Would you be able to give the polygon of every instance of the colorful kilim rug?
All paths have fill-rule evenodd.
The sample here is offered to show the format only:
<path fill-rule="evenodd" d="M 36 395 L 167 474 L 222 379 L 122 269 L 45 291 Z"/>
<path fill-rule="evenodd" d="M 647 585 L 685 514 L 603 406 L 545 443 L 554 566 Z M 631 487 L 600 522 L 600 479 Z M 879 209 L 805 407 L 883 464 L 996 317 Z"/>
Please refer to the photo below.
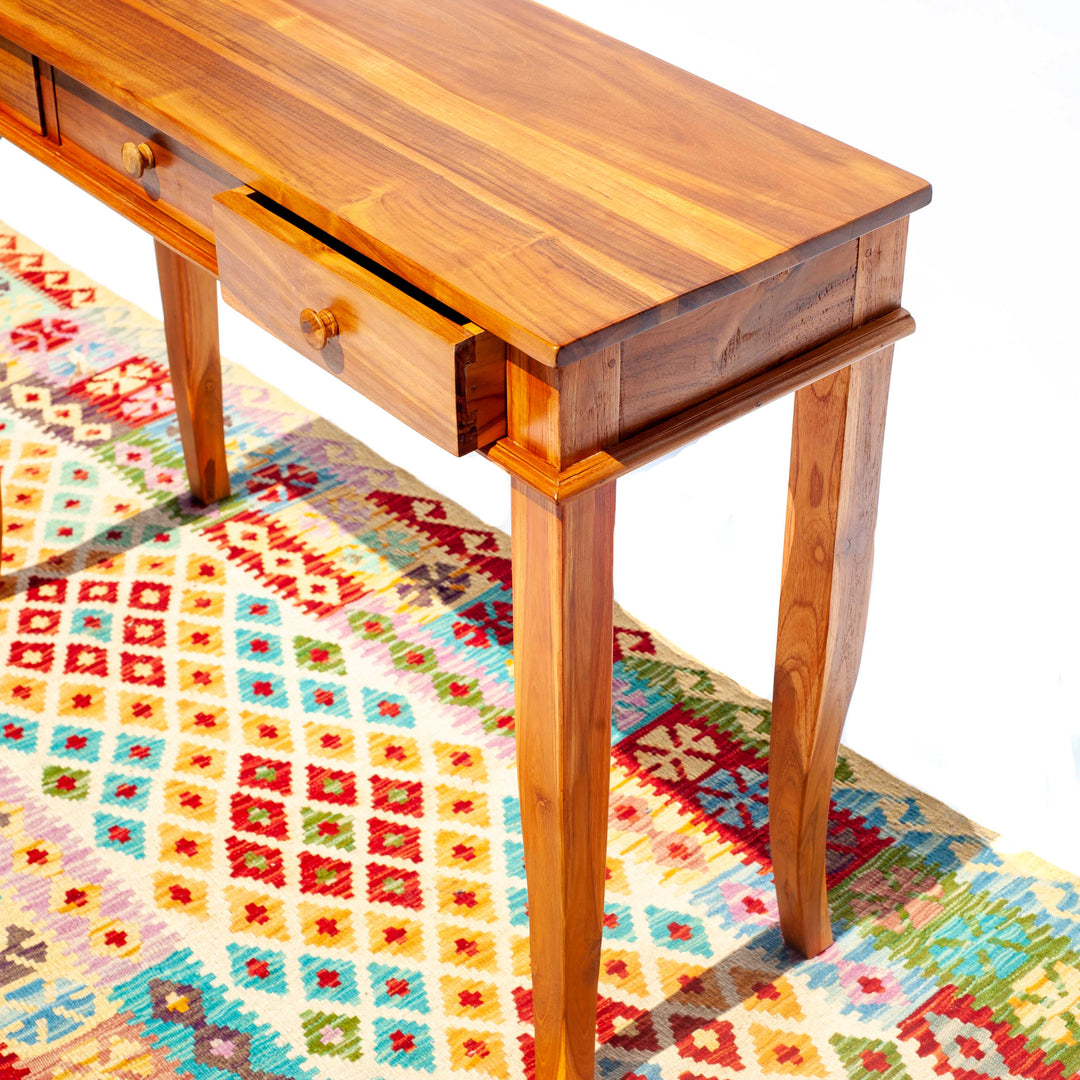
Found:
<path fill-rule="evenodd" d="M 188 501 L 160 324 L 0 225 L 0 440 L 4 508 L 0 698 L 0 1077 L 401 1080 L 423 1076 L 527 1077 L 532 1072 L 526 898 L 515 775 L 508 540 L 235 365 L 226 366 L 227 436 L 235 497 L 206 511 Z M 837 773 L 828 856 L 837 943 L 815 961 L 801 961 L 781 945 L 771 882 L 766 817 L 768 704 L 681 655 L 620 611 L 616 616 L 610 849 L 598 1029 L 601 1080 L 676 1080 L 760 1076 L 1066 1080 L 1080 1069 L 1080 893 L 1076 879 L 1032 859 L 998 853 L 990 835 L 845 750 Z"/>

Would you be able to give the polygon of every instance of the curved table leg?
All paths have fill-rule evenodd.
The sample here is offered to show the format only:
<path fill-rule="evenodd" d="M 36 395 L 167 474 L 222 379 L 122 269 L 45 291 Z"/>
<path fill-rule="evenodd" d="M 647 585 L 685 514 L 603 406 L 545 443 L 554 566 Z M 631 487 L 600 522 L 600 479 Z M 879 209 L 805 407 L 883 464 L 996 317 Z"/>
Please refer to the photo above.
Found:
<path fill-rule="evenodd" d="M 769 788 L 771 849 L 782 931 L 787 943 L 810 958 L 833 942 L 826 893 L 825 849 L 831 788 L 842 729 L 859 668 L 869 596 L 885 416 L 893 350 L 891 346 L 796 392 L 774 686 Z M 906 221 L 861 237 L 855 307 L 856 326 L 900 303 Z"/>
<path fill-rule="evenodd" d="M 225 452 L 222 389 L 219 348 L 216 280 L 212 274 L 169 249 L 158 240 L 155 245 L 169 362 L 189 484 L 193 495 L 206 505 L 228 497 L 230 489 Z"/>

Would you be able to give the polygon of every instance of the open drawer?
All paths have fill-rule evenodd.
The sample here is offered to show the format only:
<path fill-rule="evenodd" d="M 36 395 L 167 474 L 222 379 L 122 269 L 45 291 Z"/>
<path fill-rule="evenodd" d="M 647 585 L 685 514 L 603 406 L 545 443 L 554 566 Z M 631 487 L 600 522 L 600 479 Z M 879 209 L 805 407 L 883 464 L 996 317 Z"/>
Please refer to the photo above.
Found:
<path fill-rule="evenodd" d="M 222 297 L 256 323 L 437 444 L 460 456 L 505 435 L 505 347 L 503 342 L 371 261 L 248 188 L 238 188 L 215 196 L 214 223 Z"/>

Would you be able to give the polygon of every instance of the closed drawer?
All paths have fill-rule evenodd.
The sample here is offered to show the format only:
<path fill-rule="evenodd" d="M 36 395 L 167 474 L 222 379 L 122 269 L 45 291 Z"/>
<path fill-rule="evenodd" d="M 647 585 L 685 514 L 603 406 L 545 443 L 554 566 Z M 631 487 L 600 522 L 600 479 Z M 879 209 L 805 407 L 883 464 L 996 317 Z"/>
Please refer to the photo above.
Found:
<path fill-rule="evenodd" d="M 215 194 L 236 186 L 236 179 L 176 141 L 80 84 L 59 70 L 55 74 L 57 115 L 61 142 L 66 152 L 73 146 L 85 152 L 114 173 L 129 190 L 140 195 L 204 238 L 213 239 L 212 199 Z M 149 147 L 152 162 L 144 161 L 142 176 L 134 177 L 125 169 L 124 148 L 126 144 Z"/>
<path fill-rule="evenodd" d="M 440 446 L 459 456 L 505 435 L 505 347 L 503 342 L 376 264 L 247 188 L 241 188 L 216 196 L 214 218 L 219 275 L 224 299 L 266 330 Z M 301 311 L 330 312 L 337 331 L 320 350 L 309 343 L 301 326 Z"/>
<path fill-rule="evenodd" d="M 12 117 L 38 133 L 42 131 L 36 76 L 32 57 L 30 53 L 0 37 L 0 112 Z"/>

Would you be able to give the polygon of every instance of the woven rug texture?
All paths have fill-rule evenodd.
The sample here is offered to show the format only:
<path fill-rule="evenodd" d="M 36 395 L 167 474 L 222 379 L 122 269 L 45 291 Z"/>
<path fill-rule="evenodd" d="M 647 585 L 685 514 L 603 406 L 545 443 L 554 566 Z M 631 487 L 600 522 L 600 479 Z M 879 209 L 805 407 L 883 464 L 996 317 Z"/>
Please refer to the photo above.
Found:
<path fill-rule="evenodd" d="M 4 506 L 0 657 L 0 1077 L 400 1080 L 422 1076 L 520 1079 L 533 1073 L 526 894 L 514 766 L 512 611 L 509 540 L 233 363 L 223 372 L 232 498 L 209 509 L 192 504 L 186 486 L 161 324 L 0 224 L 0 444 Z M 991 835 L 844 749 L 834 789 L 827 856 L 836 945 L 809 962 L 784 949 L 778 928 L 767 841 L 768 704 L 683 655 L 621 611 L 616 614 L 609 860 L 598 1022 L 600 1080 L 708 1080 L 749 1076 L 1066 1080 L 1080 1075 L 1080 892 L 1076 879 L 1031 857 L 1000 853 Z"/>

